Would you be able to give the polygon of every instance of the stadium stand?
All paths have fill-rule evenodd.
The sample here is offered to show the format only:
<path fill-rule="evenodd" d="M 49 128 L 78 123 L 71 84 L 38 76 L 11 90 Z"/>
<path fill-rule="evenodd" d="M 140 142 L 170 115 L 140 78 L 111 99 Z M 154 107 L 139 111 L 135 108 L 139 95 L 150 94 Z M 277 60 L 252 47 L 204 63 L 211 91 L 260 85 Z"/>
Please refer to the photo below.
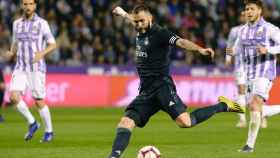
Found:
<path fill-rule="evenodd" d="M 117 4 L 122 6 L 129 11 L 135 4 L 136 0 L 124 0 L 116 2 L 115 0 L 82 0 L 49 0 L 47 1 L 39 1 L 37 13 L 48 20 L 52 30 L 56 37 L 59 47 L 57 51 L 48 57 L 48 63 L 53 65 L 70 66 L 76 66 L 97 64 L 118 65 L 125 65 L 132 64 L 134 59 L 134 41 L 135 33 L 132 27 L 124 27 L 125 22 L 116 17 L 112 17 L 109 10 Z M 231 27 L 238 24 L 238 15 L 242 7 L 242 0 L 152 0 L 147 2 L 156 16 L 155 21 L 167 27 L 179 35 L 186 38 L 190 39 L 203 46 L 208 46 L 214 48 L 217 54 L 216 59 L 210 62 L 206 57 L 198 57 L 192 53 L 186 54 L 175 48 L 172 49 L 171 59 L 173 65 L 209 65 L 224 66 L 224 50 L 226 46 L 226 39 Z M 11 37 L 12 20 L 19 17 L 20 9 L 15 8 L 19 0 L 0 0 L 0 47 L 1 51 L 7 50 L 10 45 Z M 280 25 L 280 0 L 265 0 L 266 7 L 265 18 L 278 26 Z M 5 63 L 10 62 L 1 58 L 0 62 Z"/>

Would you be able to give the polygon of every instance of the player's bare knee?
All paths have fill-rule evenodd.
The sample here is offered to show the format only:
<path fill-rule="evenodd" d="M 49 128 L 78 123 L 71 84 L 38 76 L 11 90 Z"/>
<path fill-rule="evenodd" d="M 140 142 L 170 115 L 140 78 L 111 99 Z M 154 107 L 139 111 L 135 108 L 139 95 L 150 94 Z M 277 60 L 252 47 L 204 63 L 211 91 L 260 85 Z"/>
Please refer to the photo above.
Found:
<path fill-rule="evenodd" d="M 184 113 L 182 114 L 175 119 L 177 120 L 175 120 L 177 125 L 181 128 L 191 128 L 192 127 L 191 124 L 191 120 L 188 113 Z"/>
<path fill-rule="evenodd" d="M 243 95 L 247 94 L 246 93 L 246 89 L 245 85 L 238 85 L 238 94 Z"/>
<path fill-rule="evenodd" d="M 41 109 L 45 106 L 46 106 L 45 102 L 43 100 L 37 99 L 36 101 L 35 99 L 35 104 L 37 108 Z"/>
<path fill-rule="evenodd" d="M 19 103 L 20 99 L 20 95 L 16 92 L 11 92 L 10 97 L 10 102 L 15 105 Z"/>
<path fill-rule="evenodd" d="M 183 121 L 177 122 L 176 120 L 176 124 L 181 128 L 191 128 L 191 123 L 187 121 Z"/>
<path fill-rule="evenodd" d="M 254 101 L 252 101 L 249 106 L 251 112 L 252 111 L 259 111 L 259 106 L 258 108 L 259 105 Z"/>
<path fill-rule="evenodd" d="M 121 120 L 118 125 L 118 128 L 124 128 L 133 129 L 135 127 L 135 123 L 134 120 L 133 120 L 130 118 L 126 117 L 122 117 Z"/>
<path fill-rule="evenodd" d="M 5 91 L 5 83 L 0 83 L 0 91 Z"/>
<path fill-rule="evenodd" d="M 250 106 L 249 104 L 250 111 L 262 111 L 262 106 L 264 102 L 262 98 L 258 96 L 253 96 L 251 101 L 250 102 Z"/>

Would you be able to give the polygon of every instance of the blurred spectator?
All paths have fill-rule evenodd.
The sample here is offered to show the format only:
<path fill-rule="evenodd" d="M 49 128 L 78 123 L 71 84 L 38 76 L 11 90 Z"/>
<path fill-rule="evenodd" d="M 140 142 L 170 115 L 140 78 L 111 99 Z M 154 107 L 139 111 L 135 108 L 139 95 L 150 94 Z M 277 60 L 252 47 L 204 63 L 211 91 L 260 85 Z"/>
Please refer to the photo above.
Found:
<path fill-rule="evenodd" d="M 39 1 L 37 13 L 47 19 L 53 32 L 57 38 L 59 48 L 55 53 L 48 57 L 49 64 L 74 66 L 96 64 L 132 64 L 135 58 L 134 54 L 135 34 L 134 30 L 124 21 L 118 17 L 112 17 L 110 11 L 116 4 L 121 6 L 130 11 L 136 3 L 142 2 L 145 0 L 122 0 L 118 1 L 114 0 L 50 0 L 46 1 Z M 182 37 L 190 39 L 200 45 L 214 48 L 217 54 L 216 58 L 212 63 L 205 57 L 198 56 L 197 54 L 185 53 L 181 50 L 174 48 L 173 47 L 171 57 L 173 65 L 189 64 L 214 64 L 219 66 L 223 65 L 225 42 L 231 26 L 238 25 L 238 16 L 242 6 L 242 0 L 146 0 L 155 15 L 155 19 L 159 24 L 168 28 Z M 18 17 L 20 11 L 19 4 L 19 0 L 0 0 L 0 47 L 2 51 L 9 49 L 11 38 L 12 21 Z M 269 21 L 279 26 L 280 24 L 280 0 L 264 0 L 267 9 L 264 15 Z M 8 62 L 1 59 L 0 62 Z"/>

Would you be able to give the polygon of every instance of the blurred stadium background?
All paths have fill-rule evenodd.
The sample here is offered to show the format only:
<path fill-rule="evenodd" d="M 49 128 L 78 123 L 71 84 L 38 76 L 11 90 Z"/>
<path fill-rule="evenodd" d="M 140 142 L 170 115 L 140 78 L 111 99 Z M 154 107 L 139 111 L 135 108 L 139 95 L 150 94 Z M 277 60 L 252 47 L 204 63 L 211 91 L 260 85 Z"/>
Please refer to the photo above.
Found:
<path fill-rule="evenodd" d="M 47 19 L 56 38 L 59 47 L 53 54 L 47 57 L 47 63 L 49 64 L 47 89 L 48 93 L 47 99 L 50 105 L 55 106 L 75 106 L 79 105 L 88 106 L 123 106 L 128 104 L 129 102 L 137 93 L 138 82 L 134 66 L 135 32 L 126 22 L 118 17 L 113 17 L 110 11 L 115 5 L 120 5 L 127 10 L 131 10 L 135 4 L 142 2 L 142 0 L 123 0 L 119 1 L 101 0 L 50 0 L 48 1 L 39 1 L 37 13 Z M 172 48 L 171 58 L 172 60 L 171 67 L 172 74 L 176 75 L 175 79 L 177 83 L 180 96 L 183 98 L 184 102 L 190 105 L 205 105 L 215 102 L 217 96 L 223 94 L 229 97 L 233 98 L 236 90 L 232 77 L 232 69 L 224 66 L 225 50 L 227 37 L 231 27 L 239 24 L 238 19 L 240 11 L 242 8 L 242 0 L 152 0 L 147 2 L 154 13 L 156 22 L 168 28 L 182 37 L 190 39 L 201 45 L 214 48 L 216 52 L 216 58 L 212 61 L 207 57 L 201 56 L 195 53 L 185 53 L 178 49 Z M 2 53 L 9 49 L 11 41 L 11 35 L 12 21 L 20 16 L 19 0 L 0 0 L 0 49 Z M 280 0 L 264 0 L 266 8 L 264 16 L 269 21 L 279 26 L 280 22 Z M 6 74 L 10 73 L 12 69 L 11 65 L 15 61 L 10 61 L 0 58 L 1 66 Z M 280 100 L 273 93 L 279 89 L 276 85 L 273 90 L 270 104 L 280 103 Z M 205 86 L 209 87 L 208 92 L 204 90 Z M 27 96 L 27 100 L 31 100 L 31 96 Z M 79 90 L 80 96 L 75 95 Z M 7 75 L 7 83 L 9 80 L 9 75 Z"/>
<path fill-rule="evenodd" d="M 39 0 L 37 13 L 47 19 L 56 38 L 59 47 L 53 54 L 47 57 L 48 68 L 47 85 L 47 101 L 50 106 L 59 108 L 52 108 L 56 135 L 56 140 L 51 144 L 38 146 L 39 136 L 32 142 L 27 144 L 21 141 L 25 126 L 17 114 L 8 108 L 4 113 L 7 121 L 6 125 L 0 125 L 0 158 L 24 157 L 28 158 L 39 157 L 53 158 L 58 157 L 91 157 L 95 158 L 104 157 L 110 150 L 111 142 L 113 138 L 115 125 L 122 114 L 122 109 L 108 108 L 118 106 L 125 106 L 137 95 L 138 81 L 134 66 L 134 50 L 135 34 L 134 30 L 118 17 L 113 17 L 110 11 L 115 5 L 120 5 L 127 10 L 132 9 L 135 4 L 142 0 L 123 0 L 119 1 L 111 0 Z M 242 8 L 242 0 L 146 0 L 154 13 L 156 21 L 181 36 L 189 39 L 201 45 L 214 48 L 216 52 L 216 58 L 212 61 L 205 57 L 190 53 L 185 53 L 173 47 L 171 57 L 171 72 L 175 76 L 178 92 L 186 104 L 193 106 L 202 106 L 214 103 L 219 95 L 224 95 L 233 98 L 236 92 L 236 88 L 232 75 L 232 68 L 224 65 L 225 50 L 227 37 L 231 27 L 239 24 L 238 19 L 239 13 Z M 160 113 L 146 128 L 140 131 L 136 130 L 132 142 L 123 158 L 130 158 L 135 157 L 137 149 L 144 145 L 151 144 L 158 146 L 166 158 L 190 158 L 227 157 L 249 157 L 235 153 L 245 140 L 246 130 L 233 129 L 235 117 L 221 115 L 211 121 L 209 125 L 205 125 L 188 131 L 177 129 L 164 114 Z M 10 48 L 11 38 L 12 21 L 20 16 L 19 0 L 0 0 L 0 52 L 3 53 Z M 277 153 L 280 146 L 276 141 L 279 137 L 278 117 L 271 121 L 272 127 L 264 131 L 259 140 L 257 152 L 250 157 L 267 157 L 266 153 L 270 153 L 270 158 L 278 157 Z M 266 8 L 264 16 L 269 21 L 280 27 L 280 0 L 264 0 Z M 8 85 L 14 61 L 8 61 L 0 57 L 0 62 Z M 277 78 L 271 93 L 270 104 L 280 104 L 280 98 L 278 94 L 280 90 L 280 80 Z M 28 103 L 32 103 L 31 95 L 27 93 L 25 99 Z M 217 135 L 223 135 L 225 139 L 218 138 Z M 91 107 L 107 107 L 96 109 Z M 173 139 L 167 139 L 171 135 Z M 81 109 L 76 107 L 85 107 Z"/>

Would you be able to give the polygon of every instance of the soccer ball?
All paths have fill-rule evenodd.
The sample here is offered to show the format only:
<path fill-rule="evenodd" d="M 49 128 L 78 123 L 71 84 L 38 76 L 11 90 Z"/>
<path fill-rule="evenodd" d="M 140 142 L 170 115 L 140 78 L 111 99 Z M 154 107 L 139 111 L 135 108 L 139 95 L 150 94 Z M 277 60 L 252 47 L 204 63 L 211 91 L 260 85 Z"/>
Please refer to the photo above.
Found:
<path fill-rule="evenodd" d="M 138 154 L 137 158 L 161 158 L 161 156 L 160 152 L 156 147 L 152 146 L 146 146 L 142 148 L 138 151 Z"/>

